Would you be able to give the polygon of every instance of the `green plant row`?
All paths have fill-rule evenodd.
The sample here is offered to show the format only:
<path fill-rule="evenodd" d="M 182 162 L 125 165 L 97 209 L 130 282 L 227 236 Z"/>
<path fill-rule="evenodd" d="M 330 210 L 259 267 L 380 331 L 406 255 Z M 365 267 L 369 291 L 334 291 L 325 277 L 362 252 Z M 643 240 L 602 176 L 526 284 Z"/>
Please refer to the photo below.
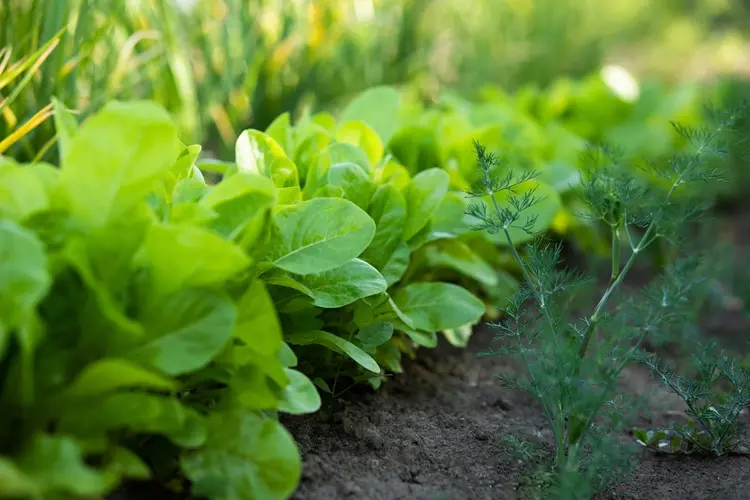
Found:
<path fill-rule="evenodd" d="M 316 386 L 336 394 L 338 380 L 379 385 L 386 371 L 399 372 L 401 353 L 437 344 L 437 332 L 467 329 L 485 313 L 482 301 L 458 285 L 407 272 L 414 253 L 430 241 L 449 237 L 463 219 L 463 208 L 451 210 L 448 173 L 436 168 L 394 177 L 366 141 L 362 150 L 351 143 L 378 137 L 361 122 L 343 121 L 333 132 L 311 122 L 293 129 L 281 119 L 266 133 L 248 130 L 238 138 L 236 162 L 224 166 L 219 183 L 207 183 L 196 162 L 201 147 L 183 145 L 167 112 L 151 102 L 112 102 L 80 125 L 59 105 L 55 115 L 61 155 L 60 169 L 44 163 L 18 164 L 5 157 L 0 165 L 0 208 L 3 258 L 0 267 L 0 376 L 3 413 L 0 440 L 0 496 L 8 498 L 50 498 L 104 495 L 125 479 L 187 477 L 195 495 L 217 498 L 284 498 L 292 492 L 300 476 L 300 455 L 292 438 L 274 417 L 278 412 L 297 414 L 317 411 L 321 401 Z M 208 177 L 212 165 L 202 165 Z"/>
<path fill-rule="evenodd" d="M 0 496 L 10 498 L 96 497 L 114 489 L 124 479 L 189 479 L 193 494 L 213 498 L 286 498 L 300 478 L 300 456 L 292 437 L 276 420 L 277 413 L 311 413 L 321 406 L 320 391 L 336 396 L 357 382 L 379 387 L 388 373 L 400 373 L 402 356 L 437 344 L 440 333 L 457 346 L 465 344 L 473 326 L 489 308 L 502 307 L 517 289 L 519 269 L 514 247 L 551 228 L 561 232 L 570 227 L 576 200 L 570 189 L 577 173 L 574 161 L 585 141 L 558 124 L 539 125 L 512 106 L 473 104 L 451 95 L 429 109 L 387 87 L 378 87 L 361 94 L 336 117 L 323 112 L 291 123 L 289 115 L 281 115 L 265 131 L 245 130 L 236 141 L 235 162 L 200 160 L 201 146 L 180 143 L 178 128 L 164 109 L 150 102 L 112 102 L 81 124 L 58 103 L 53 106 L 61 168 L 45 163 L 23 164 L 0 157 L 0 217 L 4 257 L 0 262 L 0 473 Z M 471 140 L 476 137 L 507 153 L 506 161 L 524 168 L 543 166 L 540 177 L 522 174 L 494 196 L 503 211 L 517 199 L 544 197 L 526 210 L 526 222 L 504 234 L 471 231 L 483 214 L 468 215 L 464 191 L 485 180 L 475 170 Z"/>

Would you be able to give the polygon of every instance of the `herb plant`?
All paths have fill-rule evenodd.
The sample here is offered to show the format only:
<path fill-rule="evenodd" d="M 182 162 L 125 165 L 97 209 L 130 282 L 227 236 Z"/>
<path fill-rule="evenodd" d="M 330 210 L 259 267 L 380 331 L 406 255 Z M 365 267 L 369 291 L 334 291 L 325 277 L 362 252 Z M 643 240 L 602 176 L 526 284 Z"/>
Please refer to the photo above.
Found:
<path fill-rule="evenodd" d="M 702 192 L 693 186 L 720 179 L 720 171 L 706 163 L 707 158 L 723 155 L 722 145 L 742 111 L 735 108 L 714 111 L 712 128 L 675 126 L 676 131 L 694 147 L 689 153 L 675 153 L 668 161 L 645 164 L 646 175 L 658 181 L 647 183 L 608 146 L 590 147 L 582 157 L 582 177 L 578 193 L 588 209 L 583 216 L 599 221 L 611 231 L 611 269 L 609 281 L 590 312 L 577 321 L 569 321 L 572 311 L 566 310 L 567 301 L 584 277 L 569 269 L 559 268 L 561 247 L 539 240 L 527 245 L 523 257 L 516 247 L 517 240 L 531 237 L 536 219 L 533 208 L 543 201 L 534 188 L 527 188 L 537 173 L 510 169 L 504 172 L 497 157 L 475 142 L 476 157 L 481 177 L 467 193 L 481 202 L 472 204 L 467 213 L 475 220 L 474 228 L 505 238 L 523 277 L 522 285 L 505 310 L 508 319 L 495 325 L 499 338 L 509 341 L 501 348 L 486 354 L 512 354 L 523 366 L 523 376 L 499 374 L 501 381 L 511 387 L 528 392 L 541 406 L 555 441 L 554 467 L 558 474 L 557 487 L 562 490 L 582 492 L 580 478 L 586 478 L 596 490 L 614 477 L 601 467 L 609 461 L 606 456 L 613 447 L 605 444 L 612 431 L 623 426 L 630 404 L 615 390 L 619 374 L 638 356 L 645 337 L 660 327 L 679 321 L 694 281 L 677 263 L 659 285 L 646 290 L 638 300 L 612 304 L 639 256 L 657 240 L 676 241 L 681 229 L 706 205 Z M 623 265 L 622 247 L 629 251 Z"/>
<path fill-rule="evenodd" d="M 717 353 L 715 345 L 700 346 L 692 359 L 697 373 L 693 378 L 685 377 L 671 370 L 662 362 L 651 356 L 644 356 L 643 361 L 662 384 L 684 401 L 689 419 L 687 424 L 675 424 L 671 430 L 646 431 L 638 428 L 634 434 L 640 444 L 658 452 L 677 453 L 692 453 L 718 455 L 742 451 L 748 453 L 748 448 L 742 442 L 742 427 L 738 421 L 741 412 L 750 405 L 750 372 L 723 353 Z"/>

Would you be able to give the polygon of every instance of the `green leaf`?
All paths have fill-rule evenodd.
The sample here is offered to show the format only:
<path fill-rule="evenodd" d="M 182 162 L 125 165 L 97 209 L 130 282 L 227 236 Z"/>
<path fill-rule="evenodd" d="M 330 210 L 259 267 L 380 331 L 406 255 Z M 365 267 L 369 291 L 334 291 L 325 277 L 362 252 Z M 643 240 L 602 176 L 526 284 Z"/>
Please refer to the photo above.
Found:
<path fill-rule="evenodd" d="M 354 259 L 341 266 L 325 272 L 292 277 L 295 282 L 301 286 L 295 288 L 313 299 L 315 306 L 325 308 L 339 308 L 352 303 L 361 298 L 384 292 L 388 288 L 385 280 L 377 270 L 369 264 L 359 259 Z"/>
<path fill-rule="evenodd" d="M 282 207 L 276 215 L 277 233 L 272 238 L 269 251 L 269 258 L 277 267 L 296 274 L 307 274 L 324 272 L 335 268 L 350 260 L 359 256 L 369 244 L 375 232 L 375 224 L 365 212 L 350 201 L 339 199 L 318 198 L 302 202 L 296 205 Z"/>
<path fill-rule="evenodd" d="M 288 155 L 292 155 L 294 150 L 293 143 L 292 132 L 290 120 L 290 114 L 285 112 L 275 118 L 265 131 L 267 135 L 273 139 L 283 150 Z"/>
<path fill-rule="evenodd" d="M 204 289 L 182 290 L 164 300 L 149 301 L 139 318 L 143 324 L 149 338 L 141 345 L 130 352 L 127 357 L 144 365 L 152 366 L 169 375 L 178 375 L 191 372 L 203 367 L 217 355 L 231 338 L 234 330 L 236 314 L 234 305 L 224 294 Z"/>
<path fill-rule="evenodd" d="M 380 369 L 377 363 L 374 359 L 358 347 L 346 340 L 333 334 L 324 331 L 317 330 L 297 333 L 287 336 L 287 341 L 292 344 L 297 345 L 306 345 L 315 344 L 324 346 L 333 351 L 341 354 L 345 354 L 362 367 L 374 373 L 379 373 Z"/>
<path fill-rule="evenodd" d="M 359 121 L 349 121 L 341 124 L 337 129 L 336 136 L 337 141 L 351 144 L 363 150 L 366 154 L 370 165 L 376 165 L 383 158 L 384 150 L 383 143 L 376 132 L 368 126 L 365 122 Z"/>
<path fill-rule="evenodd" d="M 49 207 L 50 201 L 44 179 L 38 168 L 42 165 L 30 166 L 24 166 L 10 164 L 0 166 L 0 217 L 9 218 L 15 221 L 22 221 L 37 213 L 44 211 Z"/>
<path fill-rule="evenodd" d="M 209 209 L 215 214 L 215 218 L 205 225 L 212 230 L 227 239 L 235 239 L 250 223 L 263 217 L 274 203 L 276 198 L 276 190 L 273 184 L 268 178 L 253 174 L 240 172 L 224 180 L 212 187 L 200 201 L 200 205 Z M 261 225 L 258 230 L 262 229 Z"/>
<path fill-rule="evenodd" d="M 370 348 L 377 347 L 385 343 L 390 340 L 393 334 L 394 328 L 393 324 L 389 322 L 375 322 L 360 329 L 357 334 L 357 338 L 365 347 Z"/>
<path fill-rule="evenodd" d="M 185 287 L 211 286 L 222 283 L 248 267 L 250 259 L 239 247 L 208 230 L 189 225 L 154 224 L 151 228 L 143 245 L 152 275 L 154 288 L 158 294 L 168 294 Z"/>
<path fill-rule="evenodd" d="M 295 186 L 299 186 L 299 177 L 297 168 L 278 143 L 268 135 L 256 130 L 249 129 L 242 132 L 236 142 L 235 149 L 236 161 L 240 172 L 255 173 L 272 179 L 275 185 L 280 188 Z"/>
<path fill-rule="evenodd" d="M 388 147 L 401 164 L 407 167 L 412 175 L 424 170 L 432 168 L 440 168 L 442 164 L 438 143 L 434 128 L 423 125 L 415 125 L 402 128 L 391 138 Z"/>
<path fill-rule="evenodd" d="M 413 283 L 401 289 L 393 296 L 393 300 L 402 312 L 412 320 L 415 328 L 428 332 L 435 332 L 450 329 L 477 322 L 485 312 L 484 304 L 467 290 L 454 284 L 437 283 Z"/>
<path fill-rule="evenodd" d="M 305 182 L 304 191 L 305 194 L 312 194 L 318 187 L 315 183 L 315 178 L 311 184 L 311 175 L 318 164 L 321 152 L 330 144 L 332 140 L 329 133 L 324 130 L 317 130 L 295 144 L 294 161 L 299 171 L 300 181 Z M 323 155 L 328 159 L 330 160 L 330 155 Z"/>
<path fill-rule="evenodd" d="M 297 370 L 285 369 L 290 383 L 284 388 L 284 392 L 280 403 L 277 409 L 281 412 L 298 415 L 303 414 L 313 413 L 319 410 L 321 405 L 321 401 L 320 396 L 316 389 L 314 384 L 303 374 Z"/>
<path fill-rule="evenodd" d="M 473 328 L 471 324 L 467 324 L 456 328 L 443 330 L 444 337 L 454 346 L 459 347 L 466 347 L 473 331 Z"/>
<path fill-rule="evenodd" d="M 151 471 L 146 463 L 137 455 L 126 448 L 120 447 L 116 447 L 110 454 L 109 461 L 106 465 L 106 470 L 114 475 L 118 478 L 123 477 L 129 479 L 145 481 L 152 478 Z"/>
<path fill-rule="evenodd" d="M 323 152 L 329 155 L 331 164 L 334 165 L 338 163 L 353 163 L 361 168 L 364 173 L 369 175 L 371 171 L 369 160 L 366 153 L 358 147 L 352 144 L 340 142 L 337 142 L 329 145 Z"/>
<path fill-rule="evenodd" d="M 448 174 L 444 171 L 439 169 L 428 169 L 416 175 L 405 190 L 405 197 L 407 204 L 407 211 L 408 215 L 403 235 L 403 239 L 407 241 L 417 234 L 428 222 L 441 203 L 448 190 L 449 180 Z"/>
<path fill-rule="evenodd" d="M 232 405 L 254 410 L 272 410 L 277 408 L 280 402 L 279 389 L 270 383 L 268 370 L 264 370 L 254 358 L 251 363 L 238 366 L 230 382 L 232 394 Z M 278 366 L 274 369 L 280 369 L 280 373 L 284 378 L 285 385 L 289 383 L 288 378 L 282 367 Z"/>
<path fill-rule="evenodd" d="M 439 233 L 458 236 L 471 232 L 471 227 L 466 224 L 465 215 L 468 205 L 463 197 L 459 194 L 455 192 L 448 192 L 443 199 L 431 218 L 431 231 L 434 233 Z"/>
<path fill-rule="evenodd" d="M 468 245 L 456 239 L 438 241 L 431 246 L 425 248 L 425 255 L 428 266 L 432 268 L 447 267 L 455 270 L 465 275 L 474 279 L 487 286 L 496 286 L 498 283 L 498 276 L 496 270 L 478 255 L 472 251 Z"/>
<path fill-rule="evenodd" d="M 340 116 L 340 121 L 362 120 L 376 131 L 383 143 L 387 143 L 397 128 L 397 118 L 401 104 L 401 96 L 395 89 L 385 86 L 377 86 L 368 89 L 361 93 L 350 102 L 342 112 Z"/>
<path fill-rule="evenodd" d="M 52 99 L 54 114 L 55 127 L 57 135 L 57 144 L 60 156 L 61 161 L 69 149 L 72 141 L 77 132 L 78 124 L 74 115 L 67 110 L 62 102 L 53 97 Z"/>
<path fill-rule="evenodd" d="M 144 101 L 124 102 L 112 101 L 82 124 L 71 141 L 62 160 L 60 182 L 66 194 L 70 210 L 88 224 L 101 225 L 111 218 L 123 215 L 135 205 L 141 203 L 152 189 L 155 181 L 167 172 L 181 151 L 176 128 L 165 110 L 153 103 Z"/>
<path fill-rule="evenodd" d="M 234 330 L 234 336 L 242 341 L 253 350 L 265 356 L 274 357 L 283 346 L 283 337 L 280 323 L 272 300 L 262 281 L 254 280 L 237 303 L 238 316 Z"/>
<path fill-rule="evenodd" d="M 411 252 L 409 245 L 402 241 L 391 255 L 381 272 L 389 287 L 395 284 L 403 277 L 407 270 L 410 262 Z"/>
<path fill-rule="evenodd" d="M 281 347 L 278 353 L 277 357 L 284 367 L 291 368 L 297 366 L 298 361 L 296 356 L 294 352 L 288 344 L 284 342 Z"/>
<path fill-rule="evenodd" d="M 401 242 L 407 218 L 407 209 L 406 200 L 400 191 L 390 184 L 379 186 L 369 203 L 368 212 L 376 225 L 376 232 L 370 244 L 362 255 L 362 258 L 371 264 L 377 269 L 382 271 L 391 258 Z"/>
<path fill-rule="evenodd" d="M 61 432 L 98 439 L 104 437 L 107 432 L 126 429 L 136 433 L 159 434 L 164 435 L 180 447 L 193 448 L 203 445 L 206 437 L 203 418 L 198 412 L 184 405 L 175 397 L 133 392 L 125 392 L 107 396 L 97 400 L 95 405 L 71 405 L 61 409 L 59 425 Z"/>
<path fill-rule="evenodd" d="M 16 461 L 18 467 L 35 485 L 38 490 L 44 495 L 51 495 L 63 493 L 79 496 L 97 496 L 105 493 L 107 486 L 105 477 L 85 463 L 82 449 L 76 441 L 71 437 L 63 435 L 55 435 L 37 434 L 33 438 L 28 448 L 22 452 Z M 0 483 L 0 492 L 5 485 Z"/>
<path fill-rule="evenodd" d="M 357 165 L 353 163 L 337 163 L 330 166 L 326 173 L 325 183 L 326 187 L 331 186 L 337 186 L 342 188 L 344 198 L 351 201 L 365 211 L 375 190 L 375 187 L 365 172 Z"/>
<path fill-rule="evenodd" d="M 63 395 L 64 398 L 85 398 L 99 395 L 125 388 L 132 388 L 151 389 L 159 391 L 174 391 L 177 386 L 172 380 L 156 373 L 147 370 L 138 365 L 126 360 L 113 358 L 99 360 L 85 367 L 70 386 L 66 389 Z"/>
<path fill-rule="evenodd" d="M 215 500 L 282 500 L 288 498 L 296 487 L 301 475 L 301 464 L 300 455 L 293 438 L 278 421 L 247 411 L 237 409 L 229 411 L 212 413 L 207 420 L 208 437 L 204 448 L 181 457 L 181 467 L 192 484 L 192 496 L 205 497 Z"/>
<path fill-rule="evenodd" d="M 46 294 L 51 284 L 51 278 L 47 269 L 48 262 L 42 242 L 31 232 L 8 220 L 0 220 L 0 279 L 0 329 L 17 327 L 28 321 L 38 304 Z M 0 355 L 2 352 L 2 340 L 0 334 Z"/>
<path fill-rule="evenodd" d="M 15 463 L 8 459 L 0 456 L 0 498 L 31 498 L 39 494 L 39 489 L 34 480 L 25 474 L 17 467 Z"/>

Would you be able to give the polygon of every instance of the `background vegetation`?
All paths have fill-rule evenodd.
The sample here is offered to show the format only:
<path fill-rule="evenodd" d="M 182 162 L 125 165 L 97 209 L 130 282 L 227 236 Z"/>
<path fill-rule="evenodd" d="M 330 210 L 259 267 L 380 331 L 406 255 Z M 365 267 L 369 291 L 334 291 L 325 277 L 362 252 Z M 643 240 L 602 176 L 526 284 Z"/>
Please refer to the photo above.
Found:
<path fill-rule="evenodd" d="M 7 136 L 55 98 L 85 117 L 111 98 L 150 98 L 165 106 L 176 117 L 185 141 L 201 143 L 218 156 L 228 158 L 236 135 L 247 126 L 263 130 L 281 112 L 299 113 L 338 105 L 366 87 L 381 83 L 413 86 L 424 96 L 434 98 L 446 85 L 469 93 L 490 83 L 512 90 L 527 84 L 547 85 L 562 76 L 581 77 L 610 62 L 624 65 L 639 78 L 659 77 L 662 81 L 706 80 L 721 74 L 746 72 L 747 2 L 739 0 L 613 0 L 609 2 L 541 0 L 500 1 L 416 0 L 144 0 L 140 1 L 102 0 L 5 0 L 0 3 L 0 47 L 6 48 L 9 68 L 59 35 L 59 42 L 12 104 L 3 108 L 0 135 Z M 54 158 L 52 123 L 44 124 L 24 137 L 9 151 L 14 157 L 30 159 L 41 152 L 46 159 Z M 6 98 L 14 88 L 1 82 L 0 91 Z"/>

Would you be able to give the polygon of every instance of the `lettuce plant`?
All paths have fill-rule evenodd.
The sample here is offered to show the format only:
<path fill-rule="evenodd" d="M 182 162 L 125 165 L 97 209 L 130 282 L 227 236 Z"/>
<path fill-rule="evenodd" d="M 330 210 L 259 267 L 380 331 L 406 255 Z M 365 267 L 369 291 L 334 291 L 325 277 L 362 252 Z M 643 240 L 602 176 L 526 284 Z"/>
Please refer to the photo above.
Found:
<path fill-rule="evenodd" d="M 447 245 L 463 231 L 463 200 L 449 190 L 449 175 L 438 167 L 412 174 L 386 156 L 382 139 L 394 133 L 389 114 L 398 108 L 398 94 L 386 88 L 372 90 L 382 105 L 375 114 L 367 101 L 354 102 L 342 112 L 339 122 L 329 115 L 319 114 L 292 125 L 288 115 L 282 115 L 264 132 L 248 129 L 239 137 L 236 147 L 236 163 L 229 170 L 248 171 L 270 178 L 279 190 L 257 274 L 267 285 L 288 342 L 299 356 L 301 369 L 312 375 L 321 391 L 339 394 L 341 377 L 379 387 L 388 372 L 399 372 L 402 353 L 412 355 L 417 346 L 435 347 L 440 331 L 455 338 L 457 330 L 468 331 L 484 314 L 485 305 L 465 288 L 415 266 L 420 250 L 434 243 Z M 368 122 L 358 119 L 369 113 Z"/>
<path fill-rule="evenodd" d="M 0 227 L 3 257 L 0 267 L 0 429 L 0 498 L 50 498 L 99 496 L 111 491 L 124 479 L 169 478 L 181 472 L 191 480 L 194 493 L 215 498 L 285 498 L 293 491 L 300 475 L 300 456 L 293 439 L 274 417 L 277 412 L 305 413 L 317 410 L 321 401 L 311 381 L 294 368 L 295 360 L 283 340 L 280 323 L 266 285 L 256 277 L 254 255 L 268 226 L 268 218 L 277 194 L 273 182 L 257 174 L 238 173 L 213 186 L 206 185 L 194 163 L 200 147 L 181 145 L 174 124 L 164 110 L 149 102 L 111 103 L 78 127 L 71 115 L 59 115 L 61 169 L 45 164 L 22 165 L 0 158 Z"/>
<path fill-rule="evenodd" d="M 665 191 L 632 175 L 632 166 L 620 163 L 610 148 L 593 147 L 583 156 L 583 173 L 579 194 L 589 208 L 585 216 L 597 220 L 611 231 L 611 277 L 600 298 L 581 320 L 570 322 L 566 302 L 583 277 L 568 269 L 560 268 L 560 247 L 538 240 L 528 245 L 524 257 L 516 248 L 517 235 L 533 235 L 537 215 L 529 209 L 542 201 L 535 189 L 524 189 L 534 174 L 509 170 L 504 173 L 497 158 L 475 142 L 480 178 L 468 193 L 480 202 L 472 205 L 467 213 L 476 221 L 473 228 L 505 237 L 523 276 L 523 285 L 505 310 L 507 320 L 497 325 L 498 337 L 507 341 L 503 347 L 488 354 L 509 354 L 517 358 L 523 368 L 523 376 L 498 375 L 505 384 L 530 393 L 541 406 L 555 440 L 554 467 L 559 472 L 557 485 L 566 491 L 587 486 L 596 489 L 613 477 L 593 468 L 593 464 L 604 465 L 607 461 L 593 458 L 612 449 L 605 439 L 608 433 L 622 426 L 629 404 L 615 390 L 615 384 L 621 371 L 638 356 L 643 340 L 655 330 L 682 320 L 696 278 L 683 270 L 691 268 L 677 263 L 657 286 L 646 289 L 638 299 L 623 302 L 619 307 L 612 304 L 627 275 L 642 252 L 660 238 L 673 242 L 681 229 L 705 204 L 705 191 L 693 186 L 718 179 L 720 174 L 706 159 L 723 154 L 722 143 L 740 116 L 742 109 L 729 108 L 713 113 L 713 128 L 674 127 L 694 148 L 688 153 L 674 155 L 668 162 L 649 164 L 649 173 L 662 179 L 668 187 Z M 630 251 L 623 264 L 622 247 Z"/>
<path fill-rule="evenodd" d="M 413 354 L 416 346 L 436 346 L 438 333 L 470 330 L 486 310 L 482 302 L 461 286 L 409 270 L 414 253 L 431 242 L 451 239 L 463 220 L 463 207 L 442 208 L 456 199 L 448 193 L 448 174 L 432 168 L 411 176 L 385 160 L 378 133 L 356 119 L 332 126 L 322 115 L 292 128 L 283 115 L 265 132 L 247 130 L 237 139 L 235 163 L 210 165 L 199 162 L 200 147 L 181 144 L 176 127 L 163 109 L 149 102 L 112 102 L 80 125 L 58 105 L 56 113 L 61 160 L 59 170 L 45 163 L 23 164 L 0 158 L 0 224 L 4 257 L 0 266 L 0 399 L 4 408 L 0 438 L 0 497 L 44 497 L 105 495 L 125 479 L 186 479 L 194 495 L 212 498 L 287 498 L 300 478 L 300 456 L 293 439 L 275 418 L 278 413 L 305 414 L 320 408 L 319 390 L 340 394 L 344 379 L 379 386 L 387 372 L 399 372 L 402 353 Z M 210 169 L 222 171 L 218 183 L 205 182 Z"/>

